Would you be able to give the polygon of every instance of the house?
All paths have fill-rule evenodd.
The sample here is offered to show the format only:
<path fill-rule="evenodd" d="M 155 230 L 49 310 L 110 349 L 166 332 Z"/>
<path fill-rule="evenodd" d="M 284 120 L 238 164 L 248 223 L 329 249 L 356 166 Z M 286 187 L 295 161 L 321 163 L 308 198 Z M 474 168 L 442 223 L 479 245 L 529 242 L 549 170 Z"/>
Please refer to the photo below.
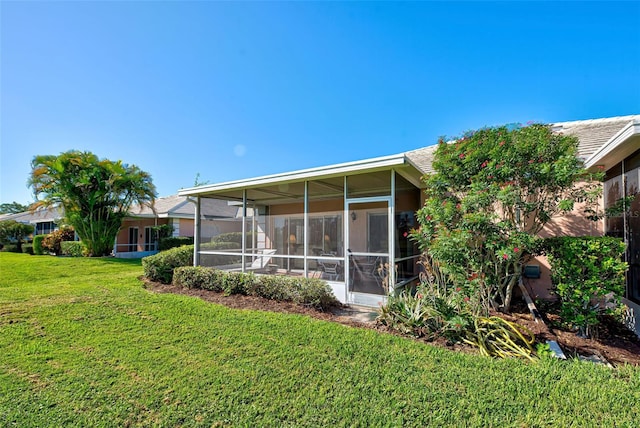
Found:
<path fill-rule="evenodd" d="M 194 237 L 194 220 L 195 204 L 186 197 L 174 195 L 156 199 L 153 209 L 149 207 L 136 205 L 129 210 L 129 215 L 124 219 L 116 239 L 113 252 L 114 256 L 122 258 L 138 258 L 153 254 L 158 251 L 158 239 L 153 227 L 167 224 L 172 226 L 172 236 Z M 204 201 L 201 208 L 202 224 L 207 236 L 213 237 L 222 233 L 237 232 L 241 230 L 237 220 L 239 208 L 224 201 L 218 200 Z M 15 220 L 22 223 L 31 224 L 35 227 L 34 235 L 47 234 L 58 229 L 60 223 L 64 216 L 64 210 L 60 207 L 40 208 L 33 212 L 27 211 L 22 213 L 1 215 L 0 220 Z"/>
<path fill-rule="evenodd" d="M 374 306 L 381 302 L 389 291 L 417 279 L 419 251 L 409 238 L 408 231 L 416 225 L 415 213 L 422 203 L 422 176 L 428 166 L 433 147 L 413 152 L 217 184 L 180 190 L 179 195 L 193 197 L 196 201 L 196 213 L 200 213 L 211 200 L 223 200 L 242 208 L 237 222 L 245 238 L 241 249 L 211 248 L 205 245 L 211 238 L 206 228 L 206 220 L 197 214 L 195 241 L 197 250 L 195 254 L 196 264 L 228 269 L 249 270 L 327 279 L 338 299 L 345 302 Z"/>
<path fill-rule="evenodd" d="M 383 301 L 386 294 L 417 279 L 419 252 L 406 234 L 416 224 L 415 212 L 423 203 L 421 175 L 433 171 L 431 165 L 436 145 L 400 154 L 334 165 L 183 189 L 178 195 L 196 199 L 195 263 L 199 265 L 282 274 L 325 278 L 341 302 L 374 306 Z M 609 206 L 623 196 L 637 194 L 640 170 L 640 115 L 550 124 L 554 131 L 574 135 L 579 139 L 579 154 L 589 168 L 606 170 L 604 206 Z M 636 198 L 631 208 L 622 216 L 593 223 L 573 213 L 555 220 L 548 225 L 543 235 L 614 235 L 625 239 L 628 245 L 626 259 L 630 265 L 625 302 L 635 314 L 640 314 L 640 291 L 638 264 L 640 257 L 640 198 Z M 211 237 L 205 228 L 206 222 L 200 213 L 205 205 L 216 199 L 227 201 L 241 208 L 241 214 L 236 220 L 246 238 L 241 250 L 212 249 L 204 245 Z M 540 279 L 529 284 L 544 292 L 550 283 L 546 260 L 535 260 L 543 272 Z"/>
<path fill-rule="evenodd" d="M 47 234 L 57 229 L 58 228 L 58 224 L 64 216 L 62 208 L 56 207 L 49 207 L 47 208 L 40 208 L 32 212 L 28 211 L 19 213 L 7 214 L 0 215 L 0 221 L 9 220 L 13 220 L 21 223 L 34 225 L 34 230 L 33 235 Z"/>
<path fill-rule="evenodd" d="M 114 256 L 122 258 L 137 258 L 155 254 L 158 250 L 158 240 L 157 235 L 154 231 L 154 226 L 171 225 L 173 230 L 172 236 L 194 237 L 194 222 L 195 204 L 184 196 L 172 195 L 172 196 L 157 198 L 153 207 L 134 205 L 129 211 L 129 215 L 124 219 L 114 245 Z M 206 235 L 212 237 L 223 233 L 240 231 L 239 223 L 236 221 L 239 210 L 237 206 L 229 205 L 226 201 L 216 200 L 208 200 L 201 204 L 201 224 Z"/>

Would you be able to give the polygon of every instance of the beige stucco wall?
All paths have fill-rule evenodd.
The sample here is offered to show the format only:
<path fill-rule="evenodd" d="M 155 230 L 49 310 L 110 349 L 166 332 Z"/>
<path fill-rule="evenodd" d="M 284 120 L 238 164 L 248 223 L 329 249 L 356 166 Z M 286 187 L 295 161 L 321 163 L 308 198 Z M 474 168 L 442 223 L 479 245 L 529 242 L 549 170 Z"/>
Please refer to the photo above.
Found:
<path fill-rule="evenodd" d="M 602 236 L 604 233 L 604 220 L 594 221 L 587 219 L 583 211 L 585 208 L 585 204 L 577 204 L 573 211 L 561 216 L 555 217 L 545 225 L 539 236 L 545 238 L 557 236 Z M 532 298 L 549 299 L 554 299 L 555 297 L 551 292 L 551 278 L 549 262 L 545 256 L 539 256 L 530 261 L 528 265 L 538 265 L 540 268 L 541 277 L 537 279 L 524 278 L 524 282 Z M 603 209 L 603 203 L 601 198 L 598 207 L 599 211 Z"/>
<path fill-rule="evenodd" d="M 144 231 L 145 227 L 167 224 L 168 220 L 166 219 L 139 219 L 129 218 L 124 220 L 116 239 L 117 247 L 117 252 L 140 251 L 144 251 Z M 138 242 L 137 249 L 131 249 L 126 246 L 129 242 L 129 227 L 138 227 Z"/>

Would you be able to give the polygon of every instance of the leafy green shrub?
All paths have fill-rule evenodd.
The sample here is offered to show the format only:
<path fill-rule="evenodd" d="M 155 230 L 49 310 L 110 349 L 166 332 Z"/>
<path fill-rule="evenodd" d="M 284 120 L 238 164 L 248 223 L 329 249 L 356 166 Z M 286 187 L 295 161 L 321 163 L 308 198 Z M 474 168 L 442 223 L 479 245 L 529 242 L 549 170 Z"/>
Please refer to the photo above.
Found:
<path fill-rule="evenodd" d="M 61 255 L 76 257 L 83 257 L 86 253 L 86 248 L 81 241 L 64 241 L 60 243 L 61 249 Z"/>
<path fill-rule="evenodd" d="M 223 292 L 223 277 L 226 273 L 223 271 L 200 266 L 184 266 L 175 268 L 173 277 L 172 284 L 190 289 L 196 289 L 198 288 L 218 292 Z"/>
<path fill-rule="evenodd" d="M 4 244 L 1 250 L 1 251 L 6 252 L 18 253 L 21 252 L 17 244 Z"/>
<path fill-rule="evenodd" d="M 619 297 L 624 294 L 626 263 L 622 261 L 625 245 L 620 239 L 609 237 L 556 237 L 546 239 L 544 249 L 550 262 L 553 288 L 553 292 L 559 297 L 561 306 L 561 317 L 563 321 L 578 327 L 580 335 L 589 336 L 592 328 L 598 324 L 598 316 L 603 313 L 611 313 L 619 304 Z"/>
<path fill-rule="evenodd" d="M 160 252 L 154 255 L 142 258 L 142 264 L 145 277 L 153 281 L 157 281 L 168 284 L 172 282 L 173 274 L 175 268 L 183 266 L 189 266 L 193 264 L 193 259 L 194 245 L 187 245 Z"/>
<path fill-rule="evenodd" d="M 31 244 L 23 244 L 22 247 L 22 251 L 23 253 L 32 255 L 34 254 L 33 249 L 33 245 Z"/>
<path fill-rule="evenodd" d="M 255 295 L 263 297 L 267 299 L 279 301 L 293 301 L 295 297 L 292 292 L 292 288 L 289 283 L 288 277 L 277 275 L 263 275 L 258 277 L 258 279 L 252 286 L 250 293 L 251 295 Z"/>
<path fill-rule="evenodd" d="M 228 242 L 236 243 L 237 247 L 234 248 L 241 248 L 242 244 L 242 232 L 230 232 L 228 233 L 223 233 L 212 238 L 210 243 L 220 243 L 225 242 L 230 243 Z M 245 240 L 247 248 L 251 248 L 253 240 L 253 232 L 247 232 Z"/>
<path fill-rule="evenodd" d="M 73 228 L 67 227 L 63 227 L 58 230 L 52 232 L 45 236 L 42 242 L 43 249 L 47 251 L 56 255 L 61 255 L 61 242 L 66 241 L 73 241 L 75 237 L 75 233 Z"/>
<path fill-rule="evenodd" d="M 261 275 L 257 276 L 252 273 L 230 272 L 211 268 L 190 266 L 176 268 L 174 273 L 173 284 L 188 288 L 197 288 L 223 292 L 227 295 L 238 294 L 256 296 L 279 301 L 286 301 L 314 307 L 318 309 L 327 309 L 331 307 L 340 305 L 328 284 L 322 280 L 299 277 L 295 277 L 268 275 Z"/>
<path fill-rule="evenodd" d="M 253 283 L 255 279 L 254 273 L 231 272 L 227 272 L 222 278 L 222 287 L 225 295 L 231 295 L 235 294 L 248 295 Z"/>
<path fill-rule="evenodd" d="M 339 305 L 339 303 L 335 297 L 331 288 L 325 281 L 315 278 L 310 278 L 288 277 L 292 287 L 296 291 L 296 295 L 292 301 L 319 309 L 324 309 Z"/>
<path fill-rule="evenodd" d="M 230 232 L 228 233 L 223 233 L 216 236 L 212 238 L 211 242 L 233 242 L 237 243 L 240 248 L 242 241 L 242 233 L 240 232 Z"/>
<path fill-rule="evenodd" d="M 187 245 L 192 245 L 194 241 L 193 237 L 184 237 L 178 236 L 180 237 L 165 237 L 160 239 L 159 244 L 159 251 L 165 251 L 169 249 Z"/>
<path fill-rule="evenodd" d="M 33 251 L 35 255 L 40 255 L 44 254 L 43 245 L 42 246 L 43 241 L 46 236 L 47 235 L 42 234 L 40 235 L 35 235 L 33 238 Z"/>
<path fill-rule="evenodd" d="M 215 250 L 220 251 L 236 249 L 240 249 L 240 245 L 235 242 L 212 242 L 206 243 L 200 245 L 201 250 Z"/>

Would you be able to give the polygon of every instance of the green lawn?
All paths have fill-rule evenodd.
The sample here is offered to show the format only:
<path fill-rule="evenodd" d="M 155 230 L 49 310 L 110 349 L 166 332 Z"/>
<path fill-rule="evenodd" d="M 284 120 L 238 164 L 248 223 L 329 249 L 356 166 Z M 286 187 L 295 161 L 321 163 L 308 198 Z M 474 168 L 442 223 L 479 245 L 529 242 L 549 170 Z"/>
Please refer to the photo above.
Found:
<path fill-rule="evenodd" d="M 234 310 L 181 295 L 154 294 L 145 290 L 138 278 L 142 272 L 139 261 L 61 258 L 0 253 L 0 426 L 207 426 L 639 426 L 640 369 L 628 367 L 613 370 L 585 363 L 549 361 L 533 364 L 513 360 L 501 361 L 456 353 L 394 336 L 293 315 Z"/>

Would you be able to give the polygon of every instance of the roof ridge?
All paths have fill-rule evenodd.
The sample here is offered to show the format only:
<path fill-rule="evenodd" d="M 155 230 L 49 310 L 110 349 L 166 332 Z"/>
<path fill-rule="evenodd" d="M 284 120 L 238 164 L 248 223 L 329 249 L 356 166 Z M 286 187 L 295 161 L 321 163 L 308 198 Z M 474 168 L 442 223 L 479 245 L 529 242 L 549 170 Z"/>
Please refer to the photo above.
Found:
<path fill-rule="evenodd" d="M 629 121 L 634 120 L 640 120 L 640 114 L 635 114 L 633 115 L 619 116 L 603 118 L 599 118 L 589 119 L 570 121 L 550 123 L 550 125 L 554 127 L 561 126 L 572 125 L 595 124 L 621 121 L 625 120 Z"/>

